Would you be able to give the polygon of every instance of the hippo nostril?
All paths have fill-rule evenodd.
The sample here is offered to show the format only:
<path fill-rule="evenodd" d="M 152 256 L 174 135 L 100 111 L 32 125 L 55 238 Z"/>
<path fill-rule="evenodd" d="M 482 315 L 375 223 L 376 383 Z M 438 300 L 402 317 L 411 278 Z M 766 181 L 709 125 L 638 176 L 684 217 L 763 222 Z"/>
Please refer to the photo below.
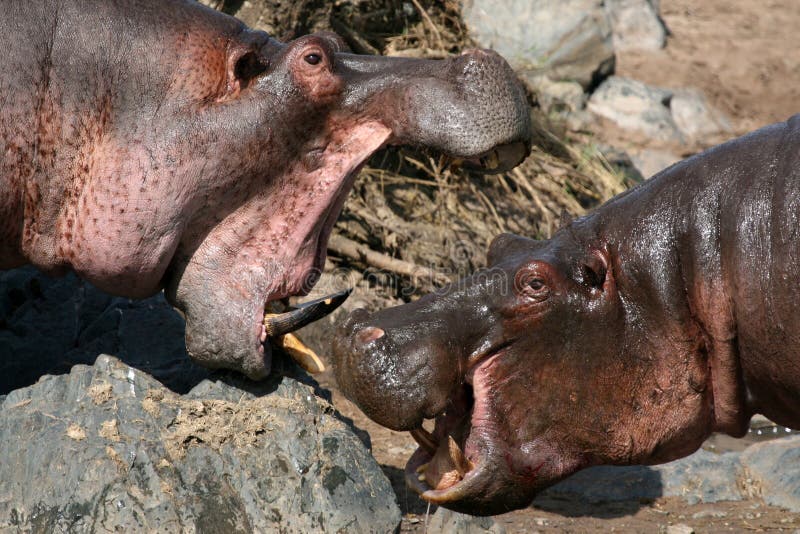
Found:
<path fill-rule="evenodd" d="M 361 345 L 365 345 L 382 337 L 385 335 L 385 331 L 379 328 L 375 327 L 366 327 L 357 333 L 355 337 L 356 341 Z"/>

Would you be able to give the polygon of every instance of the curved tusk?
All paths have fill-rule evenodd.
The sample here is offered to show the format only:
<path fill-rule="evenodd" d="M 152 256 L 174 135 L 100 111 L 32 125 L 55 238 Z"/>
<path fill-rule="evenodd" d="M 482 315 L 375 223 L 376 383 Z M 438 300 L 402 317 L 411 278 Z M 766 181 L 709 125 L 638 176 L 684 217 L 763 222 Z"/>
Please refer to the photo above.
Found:
<path fill-rule="evenodd" d="M 274 339 L 272 343 L 282 349 L 297 363 L 306 371 L 313 374 L 317 374 L 325 371 L 325 366 L 313 350 L 306 346 L 296 335 L 289 333 Z"/>
<path fill-rule="evenodd" d="M 349 296 L 353 289 L 349 289 L 298 305 L 293 310 L 283 313 L 266 313 L 264 317 L 264 327 L 268 337 L 277 337 L 297 330 L 331 313 L 343 303 Z"/>

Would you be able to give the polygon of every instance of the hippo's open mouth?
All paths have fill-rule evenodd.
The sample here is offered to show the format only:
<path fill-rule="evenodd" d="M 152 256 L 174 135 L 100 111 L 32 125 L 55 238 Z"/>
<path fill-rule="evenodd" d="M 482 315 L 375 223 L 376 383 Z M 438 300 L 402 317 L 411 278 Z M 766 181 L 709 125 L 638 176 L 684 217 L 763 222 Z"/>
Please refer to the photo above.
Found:
<path fill-rule="evenodd" d="M 494 449 L 502 442 L 494 439 L 497 432 L 493 420 L 488 383 L 493 364 L 501 357 L 505 348 L 504 344 L 475 359 L 465 373 L 464 381 L 448 400 L 446 409 L 435 417 L 435 425 L 432 433 L 420 427 L 409 431 L 419 446 L 406 464 L 405 475 L 407 484 L 429 501 L 437 504 L 455 501 L 470 493 L 472 487 L 480 487 L 483 478 L 490 475 L 490 465 L 500 451 Z"/>
<path fill-rule="evenodd" d="M 291 290 L 290 294 L 302 294 L 308 290 L 323 267 L 327 241 L 354 180 L 368 158 L 381 147 L 366 143 L 358 143 L 359 149 L 350 149 L 351 141 L 338 140 L 333 149 L 327 147 L 316 155 L 318 167 L 312 171 L 319 176 L 318 181 L 329 180 L 340 185 L 334 191 L 328 210 L 320 214 L 319 223 L 310 233 L 309 240 L 315 243 L 311 267 L 295 278 L 304 280 L 304 288 Z M 266 346 L 284 351 L 309 373 L 319 373 L 325 371 L 325 366 L 318 356 L 297 337 L 293 332 L 328 315 L 344 302 L 350 293 L 350 289 L 290 308 L 287 297 L 272 294 L 264 307 L 264 320 L 259 334 L 260 350 L 266 352 Z M 471 171 L 487 173 L 498 173 L 517 166 L 528 153 L 528 146 L 522 142 L 513 142 L 495 147 L 475 157 L 463 159 L 444 154 L 454 162 Z M 350 168 L 343 178 L 337 176 L 336 168 Z M 395 144 L 391 138 L 385 138 L 384 145 Z"/>

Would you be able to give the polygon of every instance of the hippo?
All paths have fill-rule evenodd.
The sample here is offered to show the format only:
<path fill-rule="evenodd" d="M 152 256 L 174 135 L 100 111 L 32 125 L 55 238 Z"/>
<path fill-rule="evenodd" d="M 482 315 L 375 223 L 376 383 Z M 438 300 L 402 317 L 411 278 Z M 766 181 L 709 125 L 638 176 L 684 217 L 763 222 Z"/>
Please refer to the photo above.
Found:
<path fill-rule="evenodd" d="M 307 294 L 323 266 L 329 234 L 361 165 L 376 151 L 391 144 L 425 147 L 459 160 L 475 171 L 500 172 L 519 164 L 531 150 L 530 110 L 524 89 L 507 63 L 492 51 L 474 50 L 440 61 L 360 56 L 350 53 L 341 38 L 326 33 L 310 35 L 283 44 L 235 19 L 189 0 L 9 0 L 4 2 L 0 28 L 6 50 L 0 57 L 0 270 L 31 264 L 54 276 L 71 271 L 108 293 L 139 299 L 164 290 L 167 300 L 185 316 L 187 352 L 195 361 L 207 367 L 235 369 L 256 380 L 270 374 L 273 340 L 285 340 L 287 333 L 331 310 L 344 297 L 326 298 L 299 309 L 285 308 L 286 297 Z"/>
<path fill-rule="evenodd" d="M 419 444 L 404 470 L 408 484 L 430 502 L 475 515 L 496 514 L 528 505 L 536 493 L 586 466 L 664 463 L 694 452 L 713 431 L 743 437 L 752 415 L 759 413 L 785 427 L 800 428 L 800 289 L 794 269 L 800 264 L 800 119 L 798 115 L 783 123 L 775 124 L 682 161 L 561 228 L 547 241 L 506 234 L 495 237 L 488 250 L 486 269 L 409 304 L 370 313 L 357 309 L 341 324 L 334 341 L 334 366 L 339 386 L 372 420 L 395 430 L 409 430 Z M 436 419 L 432 432 L 422 427 L 424 419 Z"/>

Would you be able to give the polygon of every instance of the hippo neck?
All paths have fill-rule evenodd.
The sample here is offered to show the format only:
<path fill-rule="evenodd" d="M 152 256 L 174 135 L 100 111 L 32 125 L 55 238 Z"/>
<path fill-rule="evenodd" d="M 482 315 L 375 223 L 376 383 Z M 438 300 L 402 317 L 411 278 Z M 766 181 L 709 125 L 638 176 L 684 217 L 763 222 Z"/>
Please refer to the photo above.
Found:
<path fill-rule="evenodd" d="M 0 60 L 0 72 L 21 72 L 30 83 L 5 100 L 4 116 L 0 126 L 0 270 L 30 262 L 46 272 L 59 275 L 73 268 L 88 279 L 115 276 L 115 271 L 148 272 L 150 279 L 139 288 L 116 279 L 106 284 L 106 290 L 123 288 L 135 297 L 153 293 L 165 267 L 179 228 L 173 219 L 180 219 L 184 205 L 192 207 L 177 191 L 186 176 L 198 176 L 199 170 L 182 168 L 180 144 L 202 147 L 211 125 L 222 124 L 237 132 L 244 127 L 231 116 L 211 116 L 192 122 L 192 112 L 218 84 L 216 75 L 200 79 L 190 68 L 206 60 L 215 66 L 224 50 L 204 45 L 221 35 L 236 36 L 243 30 L 241 22 L 209 9 L 198 10 L 191 2 L 140 2 L 141 16 L 135 21 L 114 15 L 115 4 L 98 0 L 70 0 L 55 9 L 48 3 L 11 2 L 0 26 L 12 47 Z M 129 238 L 133 246 L 126 247 L 126 233 L 134 234 L 139 226 L 169 229 L 174 235 L 155 235 L 152 240 L 163 245 L 144 269 L 139 263 L 144 256 L 135 244 L 142 232 Z M 172 199 L 172 210 L 143 208 L 140 220 L 131 221 L 147 193 L 159 200 Z M 213 154 L 226 154 L 241 149 L 221 127 L 214 132 L 221 141 L 209 151 Z M 19 22 L 30 18 L 30 9 L 47 11 L 36 16 L 45 28 L 30 37 L 28 26 Z M 92 245 L 108 238 L 119 258 L 92 250 Z M 119 43 L 137 43 L 137 50 L 159 50 L 158 55 L 120 52 Z M 181 35 L 173 31 L 175 20 L 192 29 Z M 162 192 L 154 191 L 156 182 L 161 184 Z M 97 267 L 102 260 L 114 265 Z M 210 163 L 203 169 L 214 172 Z"/>
<path fill-rule="evenodd" d="M 713 395 L 713 430 L 742 435 L 752 414 L 760 412 L 784 426 L 800 427 L 800 411 L 796 402 L 800 387 L 800 374 L 786 371 L 800 368 L 796 358 L 793 340 L 800 336 L 800 290 L 796 288 L 794 268 L 799 251 L 790 236 L 797 232 L 794 201 L 800 196 L 799 164 L 800 116 L 786 123 L 775 125 L 725 144 L 667 169 L 639 186 L 619 196 L 576 224 L 589 232 L 587 237 L 609 246 L 621 293 L 631 292 L 644 297 L 654 316 L 676 328 L 678 335 L 696 338 L 699 349 L 707 354 L 709 373 L 708 386 Z"/>

